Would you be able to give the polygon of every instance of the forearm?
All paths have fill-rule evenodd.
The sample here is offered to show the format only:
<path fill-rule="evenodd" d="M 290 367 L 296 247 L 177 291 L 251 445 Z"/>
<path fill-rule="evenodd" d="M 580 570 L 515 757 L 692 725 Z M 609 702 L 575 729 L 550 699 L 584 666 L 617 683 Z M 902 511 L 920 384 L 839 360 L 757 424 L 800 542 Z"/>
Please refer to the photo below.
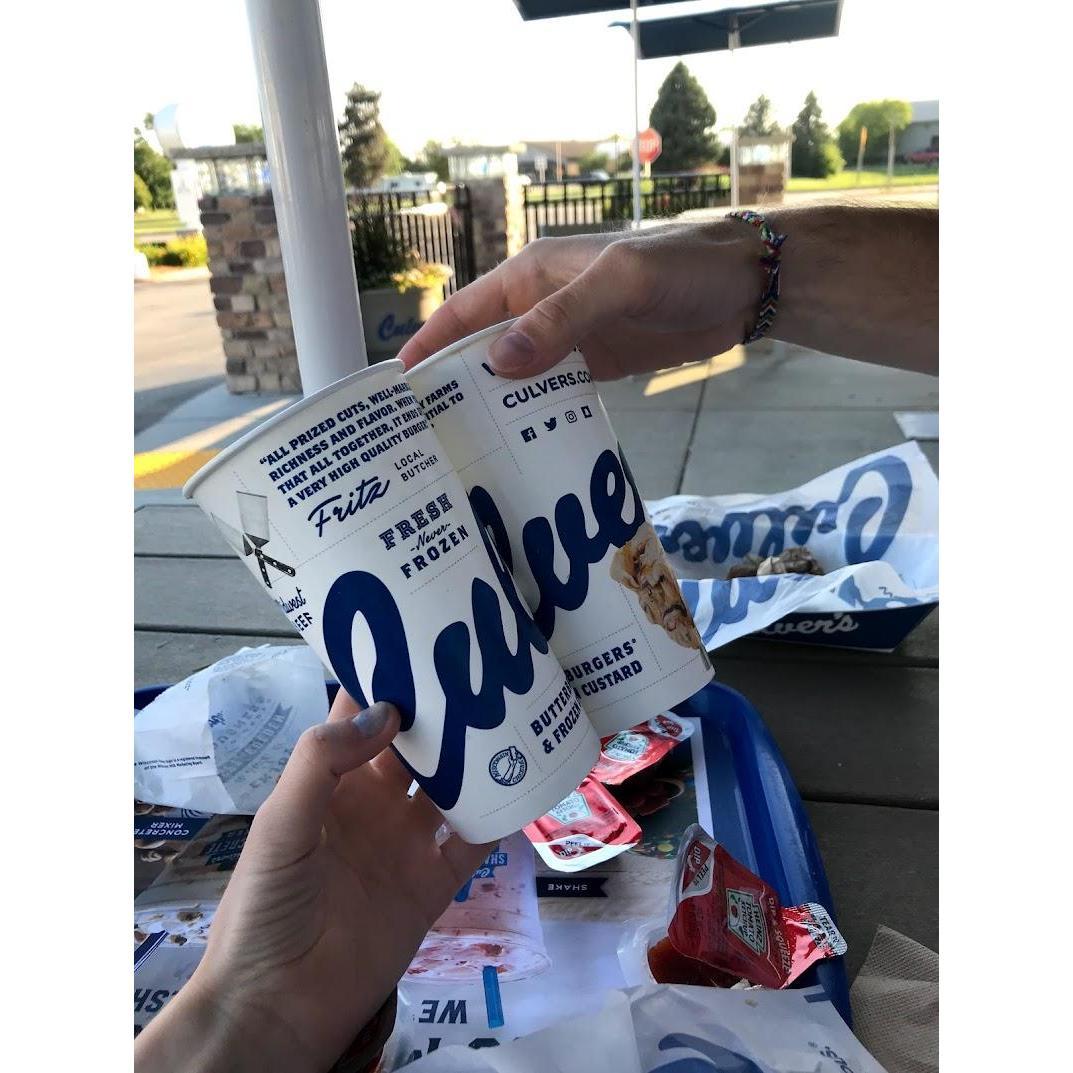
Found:
<path fill-rule="evenodd" d="M 852 206 L 818 206 L 764 213 L 774 230 L 788 236 L 782 248 L 781 291 L 778 311 L 770 334 L 777 339 L 851 358 L 933 374 L 938 370 L 938 209 Z"/>
<path fill-rule="evenodd" d="M 313 1067 L 301 1047 L 279 1020 L 260 1016 L 252 1018 L 246 1012 L 229 1010 L 200 987 L 196 974 L 140 1034 L 134 1044 L 135 1073 L 271 1073 L 277 1071 L 308 1073 Z"/>

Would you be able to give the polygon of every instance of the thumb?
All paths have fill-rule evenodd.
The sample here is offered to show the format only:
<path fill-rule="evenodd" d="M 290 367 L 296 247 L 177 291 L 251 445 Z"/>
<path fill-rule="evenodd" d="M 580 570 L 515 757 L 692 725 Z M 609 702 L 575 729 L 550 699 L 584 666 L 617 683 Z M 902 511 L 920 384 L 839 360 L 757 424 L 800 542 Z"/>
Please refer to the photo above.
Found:
<path fill-rule="evenodd" d="M 622 315 L 627 309 L 626 289 L 614 269 L 614 246 L 609 246 L 587 269 L 564 287 L 539 302 L 489 348 L 489 358 L 496 373 L 512 378 L 536 376 L 556 365 L 590 333 L 609 321 Z"/>
<path fill-rule="evenodd" d="M 393 705 L 378 701 L 352 718 L 337 718 L 309 728 L 301 735 L 275 788 L 258 811 L 255 823 L 272 832 L 268 841 L 272 857 L 282 865 L 311 851 L 319 843 L 326 811 L 343 775 L 366 763 L 385 749 L 399 729 L 399 713 Z"/>

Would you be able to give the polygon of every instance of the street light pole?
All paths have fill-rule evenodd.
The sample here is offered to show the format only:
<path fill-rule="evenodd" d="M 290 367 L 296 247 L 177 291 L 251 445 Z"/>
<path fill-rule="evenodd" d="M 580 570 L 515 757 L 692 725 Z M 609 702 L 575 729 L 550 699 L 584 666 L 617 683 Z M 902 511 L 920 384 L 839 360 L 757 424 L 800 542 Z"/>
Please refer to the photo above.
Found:
<path fill-rule="evenodd" d="M 304 392 L 307 396 L 368 364 L 361 318 L 336 125 L 329 87 L 318 2 L 314 0 L 247 0 L 247 13 L 256 70 L 259 98 L 293 327 Z"/>
<path fill-rule="evenodd" d="M 633 227 L 638 230 L 641 225 L 641 178 L 639 152 L 639 67 L 640 51 L 639 28 L 637 16 L 637 0 L 631 0 L 631 30 L 633 45 L 634 128 L 632 161 L 633 211 Z"/>

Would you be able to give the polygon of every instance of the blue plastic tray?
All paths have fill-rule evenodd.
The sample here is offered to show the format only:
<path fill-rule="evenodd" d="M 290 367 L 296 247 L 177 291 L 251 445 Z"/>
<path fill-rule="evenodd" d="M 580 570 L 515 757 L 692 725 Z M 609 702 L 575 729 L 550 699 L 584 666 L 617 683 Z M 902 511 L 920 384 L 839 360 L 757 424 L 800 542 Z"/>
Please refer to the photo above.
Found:
<path fill-rule="evenodd" d="M 740 693 L 714 682 L 674 709 L 678 714 L 702 720 L 706 770 L 714 829 L 712 834 L 735 857 L 774 887 L 785 906 L 818 901 L 837 918 L 819 849 L 799 795 L 779 751 L 759 714 Z M 834 958 L 815 965 L 794 984 L 800 987 L 820 984 L 848 1025 L 851 1017 L 844 959 Z M 134 707 L 143 708 L 167 687 L 155 686 L 134 691 Z M 333 700 L 339 684 L 327 685 L 329 699 Z"/>
<path fill-rule="evenodd" d="M 816 901 L 829 910 L 837 923 L 837 917 L 821 856 L 807 814 L 783 758 L 759 714 L 740 693 L 714 682 L 672 710 L 681 715 L 702 720 L 705 763 L 714 829 L 711 834 L 737 859 L 774 887 L 784 906 Z M 851 1023 L 847 977 L 843 958 L 835 958 L 818 963 L 795 982 L 794 987 L 821 985 L 847 1024 Z"/>

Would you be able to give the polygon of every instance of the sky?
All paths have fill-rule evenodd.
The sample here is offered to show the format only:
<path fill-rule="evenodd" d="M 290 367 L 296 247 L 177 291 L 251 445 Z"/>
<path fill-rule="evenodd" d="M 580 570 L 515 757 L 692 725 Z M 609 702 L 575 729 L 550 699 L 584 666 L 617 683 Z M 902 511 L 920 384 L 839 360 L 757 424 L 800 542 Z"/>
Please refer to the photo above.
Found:
<path fill-rule="evenodd" d="M 381 120 L 388 134 L 406 155 L 414 156 L 427 140 L 489 144 L 562 139 L 600 140 L 616 134 L 633 134 L 632 47 L 628 33 L 609 24 L 629 17 L 629 10 L 524 23 L 512 0 L 320 0 L 330 85 L 336 113 L 340 115 L 347 88 L 356 81 L 381 92 Z M 889 97 L 912 101 L 938 98 L 942 33 L 935 20 L 935 0 L 845 0 L 838 38 L 682 57 L 715 106 L 718 127 L 740 123 L 750 103 L 762 92 L 772 99 L 777 121 L 791 124 L 810 88 L 816 91 L 825 118 L 833 128 L 857 101 Z M 243 0 L 184 0 L 183 4 L 138 5 L 138 37 L 158 44 L 130 67 L 131 122 L 172 103 L 211 108 L 231 122 L 260 123 L 253 61 Z M 641 61 L 639 78 L 641 127 L 675 58 Z M 729 3 L 708 0 L 642 8 L 640 18 L 717 10 Z"/>

